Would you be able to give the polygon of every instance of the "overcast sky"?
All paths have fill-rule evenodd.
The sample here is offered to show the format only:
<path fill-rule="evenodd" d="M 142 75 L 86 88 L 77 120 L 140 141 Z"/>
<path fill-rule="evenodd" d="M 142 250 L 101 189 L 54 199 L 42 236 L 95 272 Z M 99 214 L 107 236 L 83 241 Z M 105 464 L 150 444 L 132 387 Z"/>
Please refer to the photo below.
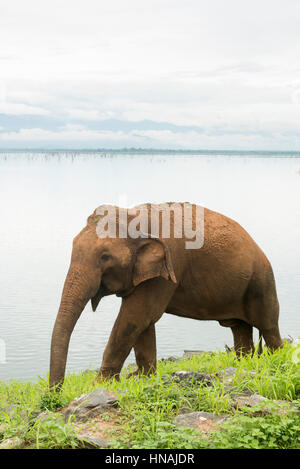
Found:
<path fill-rule="evenodd" d="M 0 0 L 0 148 L 116 148 L 129 147 L 190 149 L 300 150 L 300 0 L 108 0 L 25 0 Z"/>

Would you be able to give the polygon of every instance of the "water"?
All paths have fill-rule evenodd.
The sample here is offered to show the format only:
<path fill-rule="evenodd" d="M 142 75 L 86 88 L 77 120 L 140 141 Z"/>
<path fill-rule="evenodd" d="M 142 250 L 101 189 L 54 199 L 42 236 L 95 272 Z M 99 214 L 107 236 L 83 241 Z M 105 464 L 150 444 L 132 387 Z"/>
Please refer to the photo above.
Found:
<path fill-rule="evenodd" d="M 84 226 L 88 215 L 100 204 L 110 203 L 130 206 L 141 202 L 189 201 L 203 205 L 235 219 L 250 233 L 265 252 L 273 265 L 281 308 L 280 326 L 283 337 L 300 337 L 300 154 L 213 153 L 124 153 L 63 152 L 33 153 L 0 153 L 0 261 L 0 379 L 18 378 L 33 379 L 48 372 L 51 335 L 70 258 L 72 239 Z M 104 349 L 119 308 L 120 300 L 115 297 L 103 298 L 95 314 L 88 303 L 78 322 L 71 338 L 67 369 L 76 370 L 99 367 Z M 159 357 L 182 354 L 184 349 L 200 349 L 204 350 L 223 349 L 225 344 L 232 345 L 231 331 L 215 322 L 203 322 L 166 315 L 156 325 Z M 132 353 L 126 362 L 135 361 Z"/>

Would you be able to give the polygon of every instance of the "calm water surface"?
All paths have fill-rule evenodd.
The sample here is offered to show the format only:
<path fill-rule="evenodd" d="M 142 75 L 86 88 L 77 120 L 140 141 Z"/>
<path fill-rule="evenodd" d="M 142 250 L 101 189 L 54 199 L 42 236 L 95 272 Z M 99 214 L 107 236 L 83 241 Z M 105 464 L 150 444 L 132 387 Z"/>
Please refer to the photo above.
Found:
<path fill-rule="evenodd" d="M 0 379 L 18 378 L 33 379 L 48 372 L 51 335 L 70 258 L 73 237 L 84 227 L 88 215 L 100 204 L 107 203 L 129 206 L 143 202 L 190 201 L 220 212 L 238 221 L 254 238 L 270 259 L 274 269 L 281 308 L 280 327 L 283 336 L 300 337 L 300 159 L 294 155 L 218 154 L 157 154 L 59 153 L 18 153 L 0 153 Z M 78 322 L 71 339 L 67 367 L 68 371 L 99 367 L 104 349 L 119 309 L 120 300 L 115 297 L 103 298 L 95 314 L 88 303 Z M 231 329 L 222 328 L 217 322 L 202 322 L 165 315 L 157 324 L 158 356 L 181 355 L 184 349 L 222 350 L 225 344 L 232 345 Z M 132 353 L 126 362 L 135 361 Z"/>

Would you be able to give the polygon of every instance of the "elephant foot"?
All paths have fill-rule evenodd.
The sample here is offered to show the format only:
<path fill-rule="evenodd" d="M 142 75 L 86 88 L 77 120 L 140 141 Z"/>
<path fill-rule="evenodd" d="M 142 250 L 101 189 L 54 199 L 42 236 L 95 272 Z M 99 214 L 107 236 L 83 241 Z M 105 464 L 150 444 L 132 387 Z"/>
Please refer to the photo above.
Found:
<path fill-rule="evenodd" d="M 141 370 L 137 369 L 135 372 L 129 373 L 130 374 L 126 375 L 126 379 L 128 379 L 134 376 L 138 376 L 142 373 Z"/>
<path fill-rule="evenodd" d="M 131 373 L 126 376 L 126 379 L 128 379 L 134 376 L 148 376 L 148 377 L 156 372 L 156 369 L 152 367 L 147 369 L 149 370 L 147 371 L 145 371 L 144 368 L 137 368 L 137 370 Z"/>
<path fill-rule="evenodd" d="M 281 338 L 278 326 L 276 326 L 272 328 L 267 330 L 261 329 L 261 333 L 265 341 L 267 346 L 272 352 L 279 348 L 283 348 L 283 342 Z"/>
<path fill-rule="evenodd" d="M 61 381 L 55 384 L 49 384 L 49 389 L 50 393 L 54 394 L 55 393 L 60 393 L 62 390 L 63 384 L 63 380 L 61 380 Z"/>
<path fill-rule="evenodd" d="M 95 382 L 99 382 L 97 383 L 107 380 L 115 378 L 117 381 L 120 381 L 119 371 L 113 370 L 113 369 L 101 368 L 98 373 L 97 378 L 96 376 Z"/>
<path fill-rule="evenodd" d="M 253 354 L 255 349 L 253 341 L 253 327 L 245 322 L 237 319 L 235 325 L 232 325 L 231 328 L 233 334 L 234 342 L 234 347 L 237 357 L 245 356 L 249 354 Z"/>

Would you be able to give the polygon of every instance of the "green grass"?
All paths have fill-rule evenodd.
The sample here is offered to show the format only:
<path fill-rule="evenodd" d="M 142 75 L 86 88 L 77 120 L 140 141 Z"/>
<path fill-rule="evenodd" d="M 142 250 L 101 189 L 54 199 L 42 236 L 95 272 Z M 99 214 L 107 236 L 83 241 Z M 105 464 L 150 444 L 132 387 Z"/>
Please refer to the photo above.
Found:
<path fill-rule="evenodd" d="M 272 354 L 265 348 L 263 354 L 238 358 L 233 352 L 229 353 L 222 352 L 210 353 L 177 362 L 158 362 L 158 372 L 150 377 L 133 377 L 127 380 L 124 372 L 121 376 L 120 381 L 110 380 L 100 384 L 94 382 L 95 374 L 91 372 L 71 373 L 67 374 L 61 393 L 48 393 L 48 376 L 34 383 L 11 380 L 7 382 L 0 382 L 0 407 L 14 406 L 11 411 L 0 411 L 0 440 L 17 436 L 23 440 L 26 448 L 73 448 L 77 446 L 76 431 L 72 421 L 64 422 L 57 410 L 82 394 L 90 392 L 97 387 L 102 387 L 119 393 L 121 426 L 112 438 L 114 448 L 176 448 L 299 448 L 300 434 L 299 414 L 270 412 L 263 416 L 251 412 L 245 408 L 240 408 L 235 415 L 232 406 L 233 395 L 248 392 L 257 393 L 271 400 L 287 400 L 300 407 L 300 380 L 299 365 L 292 361 L 293 345 L 285 344 L 284 348 Z M 204 438 L 195 430 L 174 427 L 173 418 L 183 410 L 191 412 L 201 410 L 226 415 L 232 416 L 221 429 Z M 179 370 L 187 370 L 203 373 L 216 373 L 229 366 L 234 366 L 238 370 L 230 384 L 231 389 L 229 394 L 227 381 L 222 378 L 214 380 L 214 386 L 195 385 L 184 387 L 170 380 L 166 383 L 164 376 Z M 36 419 L 37 414 L 42 411 L 49 412 L 47 417 Z"/>

